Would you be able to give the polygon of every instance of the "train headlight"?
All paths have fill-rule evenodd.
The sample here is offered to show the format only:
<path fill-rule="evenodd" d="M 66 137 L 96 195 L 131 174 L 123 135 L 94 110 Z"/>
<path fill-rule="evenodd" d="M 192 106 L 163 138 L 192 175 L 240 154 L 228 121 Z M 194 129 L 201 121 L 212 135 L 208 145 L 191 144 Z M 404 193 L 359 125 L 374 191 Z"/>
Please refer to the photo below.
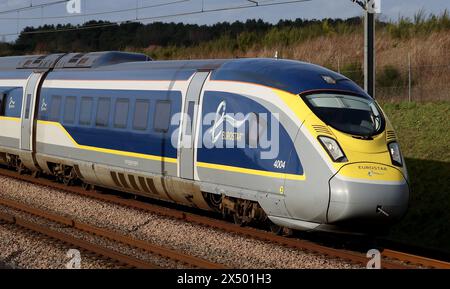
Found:
<path fill-rule="evenodd" d="M 331 138 L 323 136 L 319 136 L 318 138 L 320 142 L 329 155 L 333 160 L 335 162 L 344 162 L 348 161 L 343 151 L 337 142 L 337 141 Z"/>
<path fill-rule="evenodd" d="M 402 166 L 402 158 L 400 150 L 400 148 L 397 142 L 392 142 L 388 144 L 388 147 L 391 158 L 393 164 L 397 166 Z"/>

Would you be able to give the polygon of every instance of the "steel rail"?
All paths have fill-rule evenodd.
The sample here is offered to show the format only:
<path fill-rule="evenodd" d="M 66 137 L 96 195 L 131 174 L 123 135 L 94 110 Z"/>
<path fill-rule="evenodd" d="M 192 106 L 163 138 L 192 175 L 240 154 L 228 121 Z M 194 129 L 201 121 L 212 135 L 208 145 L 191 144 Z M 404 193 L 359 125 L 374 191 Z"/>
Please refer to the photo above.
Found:
<path fill-rule="evenodd" d="M 117 242 L 127 245 L 131 247 L 138 248 L 150 253 L 182 263 L 193 267 L 205 269 L 227 269 L 224 265 L 215 263 L 196 257 L 192 256 L 170 249 L 166 248 L 140 240 L 127 236 L 121 234 L 114 231 L 102 228 L 75 220 L 71 218 L 55 214 L 39 209 L 2 197 L 0 197 L 0 205 L 1 205 L 36 216 L 79 230 Z"/>
<path fill-rule="evenodd" d="M 368 259 L 365 255 L 357 252 L 331 248 L 300 239 L 288 238 L 275 235 L 269 232 L 248 227 L 243 227 L 217 219 L 185 212 L 169 208 L 130 199 L 125 199 L 109 194 L 103 194 L 96 190 L 87 191 L 79 187 L 72 187 L 42 178 L 36 178 L 26 175 L 20 175 L 12 171 L 0 168 L 0 175 L 13 178 L 38 185 L 45 186 L 97 200 L 144 211 L 163 216 L 169 217 L 194 223 L 228 232 L 247 236 L 255 239 L 278 244 L 288 247 L 320 254 L 334 258 L 343 259 L 366 266 Z M 424 266 L 425 258 L 427 261 L 427 267 L 436 268 L 447 268 L 450 264 L 442 261 L 402 253 L 393 258 L 389 250 L 384 250 L 381 255 L 387 258 L 382 258 L 381 263 L 382 268 L 389 269 L 409 269 L 420 266 Z M 403 262 L 401 263 L 389 260 L 394 259 Z M 415 257 L 406 258 L 407 255 Z"/>
<path fill-rule="evenodd" d="M 382 252 L 382 256 L 391 259 L 399 260 L 400 261 L 411 264 L 417 264 L 423 266 L 423 267 L 441 269 L 450 269 L 450 263 L 443 261 L 414 255 L 393 250 L 388 249 L 384 249 Z"/>
<path fill-rule="evenodd" d="M 100 256 L 117 261 L 118 262 L 134 268 L 145 269 L 157 269 L 161 267 L 138 259 L 112 250 L 74 237 L 70 235 L 57 231 L 51 229 L 38 224 L 34 223 L 13 215 L 0 212 L 0 220 L 1 220 L 9 224 L 13 224 L 25 229 L 47 236 L 49 238 L 55 239 L 93 253 Z"/>

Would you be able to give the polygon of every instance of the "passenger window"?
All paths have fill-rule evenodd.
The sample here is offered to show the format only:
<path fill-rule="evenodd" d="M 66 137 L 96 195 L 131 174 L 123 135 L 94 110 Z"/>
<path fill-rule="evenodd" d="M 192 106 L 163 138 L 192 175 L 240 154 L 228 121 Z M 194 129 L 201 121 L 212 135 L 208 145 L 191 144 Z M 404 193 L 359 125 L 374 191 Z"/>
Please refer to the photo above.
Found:
<path fill-rule="evenodd" d="M 4 116 L 5 114 L 5 107 L 4 103 L 5 104 L 4 100 L 6 99 L 6 95 L 2 93 L 0 95 L 0 116 Z"/>
<path fill-rule="evenodd" d="M 161 99 L 161 101 L 157 101 L 155 108 L 154 126 L 154 130 L 158 132 L 167 132 L 169 128 L 171 113 L 171 102 L 166 100 L 162 101 Z"/>
<path fill-rule="evenodd" d="M 118 99 L 116 102 L 115 108 L 114 119 L 114 127 L 119 128 L 126 128 L 127 126 L 128 115 L 129 109 L 129 100 L 127 99 Z"/>
<path fill-rule="evenodd" d="M 110 107 L 110 98 L 99 98 L 96 117 L 96 126 L 103 127 L 109 126 L 108 125 L 109 121 Z"/>
<path fill-rule="evenodd" d="M 137 100 L 136 103 L 135 107 L 135 111 L 133 123 L 133 129 L 138 130 L 147 130 L 148 126 L 148 121 L 150 104 L 148 100 Z"/>
<path fill-rule="evenodd" d="M 61 96 L 52 96 L 52 97 L 49 114 L 49 120 L 54 121 L 59 121 L 60 119 L 61 102 L 62 100 Z M 28 107 L 28 102 L 31 97 L 30 96 L 27 100 L 27 105 Z M 27 116 L 29 113 L 30 112 L 26 112 Z"/>
<path fill-rule="evenodd" d="M 80 118 L 79 123 L 82 125 L 90 125 L 91 123 L 92 112 L 93 98 L 91 97 L 82 97 L 81 101 L 80 110 Z"/>
<path fill-rule="evenodd" d="M 68 124 L 72 124 L 75 122 L 76 108 L 76 97 L 72 96 L 68 96 L 65 100 L 64 115 L 63 119 L 65 124 L 66 123 Z"/>
<path fill-rule="evenodd" d="M 23 106 L 23 105 L 22 101 L 26 101 L 23 98 L 23 93 L 22 89 L 15 89 L 8 91 L 8 94 L 4 94 L 3 102 L 4 116 L 11 117 L 21 117 L 21 110 Z"/>

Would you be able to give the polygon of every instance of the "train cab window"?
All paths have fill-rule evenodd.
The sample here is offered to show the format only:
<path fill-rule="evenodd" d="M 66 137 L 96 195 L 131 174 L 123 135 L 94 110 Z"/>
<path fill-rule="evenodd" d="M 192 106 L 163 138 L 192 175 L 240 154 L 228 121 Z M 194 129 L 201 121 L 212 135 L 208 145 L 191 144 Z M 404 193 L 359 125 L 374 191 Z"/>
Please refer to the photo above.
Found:
<path fill-rule="evenodd" d="M 385 122 L 381 111 L 375 101 L 369 97 L 352 95 L 347 95 L 331 93 L 323 93 L 319 94 L 312 94 L 305 97 L 306 102 L 313 112 L 324 122 L 339 131 L 358 136 L 369 137 L 378 134 L 384 130 Z"/>
<path fill-rule="evenodd" d="M 115 106 L 114 119 L 114 127 L 117 128 L 126 128 L 127 126 L 128 115 L 129 109 L 129 100 L 127 99 L 117 99 Z"/>
<path fill-rule="evenodd" d="M 79 123 L 82 125 L 91 125 L 92 114 L 93 98 L 91 97 L 82 97 L 81 102 L 80 108 Z"/>
<path fill-rule="evenodd" d="M 99 98 L 97 110 L 96 119 L 96 126 L 103 127 L 109 126 L 108 125 L 109 121 L 110 109 L 110 105 L 111 101 L 110 98 Z"/>
<path fill-rule="evenodd" d="M 64 115 L 63 119 L 65 124 L 74 124 L 75 120 L 76 110 L 76 97 L 72 96 L 69 96 L 65 98 Z"/>
<path fill-rule="evenodd" d="M 49 120 L 54 121 L 59 121 L 60 117 L 61 108 L 62 98 L 61 96 L 54 95 L 52 98 L 50 106 L 49 116 Z M 27 107 L 28 105 L 28 98 L 27 100 Z"/>
<path fill-rule="evenodd" d="M 155 108 L 154 121 L 154 130 L 158 132 L 167 132 L 169 128 L 170 123 L 171 111 L 171 102 L 167 100 L 159 100 L 161 101 L 157 101 Z"/>
<path fill-rule="evenodd" d="M 150 104 L 148 100 L 137 100 L 135 104 L 135 110 L 133 122 L 133 129 L 138 130 L 147 130 L 148 126 L 149 112 Z"/>

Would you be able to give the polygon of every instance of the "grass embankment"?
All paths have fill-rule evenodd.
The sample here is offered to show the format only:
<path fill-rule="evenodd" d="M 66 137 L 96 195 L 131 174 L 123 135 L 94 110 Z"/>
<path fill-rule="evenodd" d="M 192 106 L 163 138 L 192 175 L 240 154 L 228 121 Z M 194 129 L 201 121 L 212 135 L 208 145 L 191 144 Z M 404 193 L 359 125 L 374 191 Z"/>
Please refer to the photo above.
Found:
<path fill-rule="evenodd" d="M 411 189 L 410 206 L 408 213 L 402 221 L 393 228 L 389 238 L 412 244 L 446 250 L 450 252 L 450 101 L 426 103 L 383 103 L 383 107 L 396 130 L 406 162 L 410 178 Z"/>

